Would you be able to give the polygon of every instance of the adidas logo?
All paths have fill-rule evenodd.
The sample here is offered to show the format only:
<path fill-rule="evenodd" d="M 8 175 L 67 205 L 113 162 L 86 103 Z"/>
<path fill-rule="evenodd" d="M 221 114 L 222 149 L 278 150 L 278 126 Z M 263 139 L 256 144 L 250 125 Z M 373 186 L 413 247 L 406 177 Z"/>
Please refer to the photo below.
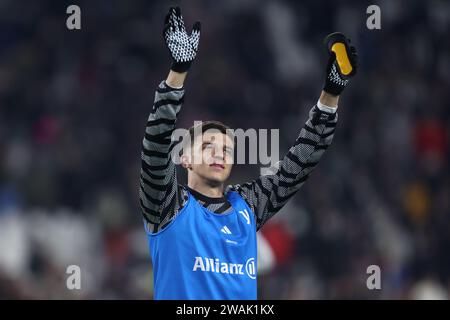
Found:
<path fill-rule="evenodd" d="M 227 234 L 232 234 L 232 233 L 227 226 L 224 226 L 221 230 L 222 233 Z"/>

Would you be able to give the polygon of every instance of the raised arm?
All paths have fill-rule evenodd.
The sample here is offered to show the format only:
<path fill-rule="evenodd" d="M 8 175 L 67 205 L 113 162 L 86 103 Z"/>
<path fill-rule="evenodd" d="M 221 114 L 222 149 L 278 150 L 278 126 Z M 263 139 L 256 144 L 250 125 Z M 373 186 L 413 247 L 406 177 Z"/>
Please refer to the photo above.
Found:
<path fill-rule="evenodd" d="M 184 84 L 189 67 L 195 58 L 198 47 L 200 35 L 200 23 L 195 24 L 192 34 L 188 36 L 184 27 L 183 19 L 179 8 L 171 8 L 166 16 L 163 36 L 172 58 L 173 62 L 167 79 L 160 83 L 156 91 L 153 107 L 148 119 L 142 146 L 141 158 L 140 185 L 139 194 L 141 211 L 148 224 L 148 231 L 157 232 L 167 225 L 182 203 L 179 194 L 175 165 L 171 158 L 171 151 L 174 145 L 170 138 L 176 126 L 177 116 L 181 109 L 184 97 Z"/>
<path fill-rule="evenodd" d="M 328 62 L 324 88 L 318 102 L 309 112 L 309 117 L 295 142 L 284 157 L 279 163 L 274 174 L 261 176 L 254 180 L 241 185 L 230 186 L 245 198 L 255 214 L 258 230 L 269 219 L 279 211 L 300 188 L 320 161 L 325 151 L 330 145 L 333 139 L 336 125 L 338 119 L 337 112 L 337 107 L 339 96 L 348 83 L 348 79 L 356 74 L 357 64 L 357 55 L 354 47 L 349 46 L 347 39 L 341 34 L 332 34 L 324 40 L 330 57 Z M 337 46 L 332 46 L 337 43 L 341 43 L 345 47 Z"/>

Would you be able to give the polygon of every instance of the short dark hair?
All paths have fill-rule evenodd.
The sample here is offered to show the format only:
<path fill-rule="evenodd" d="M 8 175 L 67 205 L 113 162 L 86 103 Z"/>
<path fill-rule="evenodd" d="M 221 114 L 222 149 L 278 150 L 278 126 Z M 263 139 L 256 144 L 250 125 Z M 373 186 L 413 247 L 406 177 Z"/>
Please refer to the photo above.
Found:
<path fill-rule="evenodd" d="M 217 130 L 222 133 L 228 135 L 234 143 L 234 136 L 232 132 L 230 127 L 217 120 L 206 120 L 208 121 L 203 121 L 199 124 L 191 126 L 188 130 L 181 143 L 183 144 L 180 153 L 181 155 L 186 145 L 187 141 L 190 141 L 190 146 L 192 147 L 197 136 L 201 133 L 202 135 L 208 130 L 213 129 Z M 195 129 L 201 126 L 201 131 Z M 189 140 L 186 138 L 190 138 Z"/>

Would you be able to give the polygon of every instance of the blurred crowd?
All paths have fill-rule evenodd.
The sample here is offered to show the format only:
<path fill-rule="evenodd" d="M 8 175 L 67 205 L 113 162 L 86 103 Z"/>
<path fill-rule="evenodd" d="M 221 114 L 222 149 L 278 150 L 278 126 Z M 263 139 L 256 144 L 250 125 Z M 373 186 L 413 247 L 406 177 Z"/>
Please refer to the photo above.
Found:
<path fill-rule="evenodd" d="M 260 0 L 130 1 L 111 0 L 81 1 L 26 1 L 1 0 L 0 5 L 0 299 L 148 299 L 152 297 L 151 261 L 138 203 L 138 180 L 141 142 L 157 84 L 166 77 L 171 61 L 162 39 L 162 21 L 170 4 L 181 4 L 187 27 L 200 20 L 203 26 L 200 50 L 186 84 L 186 99 L 177 124 L 187 128 L 196 120 L 219 120 L 233 128 L 280 128 L 280 155 L 284 154 L 295 140 L 321 90 L 325 68 L 322 40 L 329 32 L 342 31 L 359 50 L 360 66 L 358 75 L 345 90 L 339 104 L 339 120 L 333 144 L 300 192 L 260 231 L 272 248 L 275 261 L 259 278 L 260 299 L 444 299 L 450 298 L 450 177 L 449 173 L 450 67 L 450 3 L 444 0 L 420 1 L 393 0 L 377 1 L 381 9 L 381 30 L 367 30 L 367 1 Z M 258 165 L 236 165 L 229 183 L 242 183 L 259 175 Z M 77 3 L 81 9 L 81 30 L 69 31 L 66 27 L 66 7 Z M 81 267 L 82 290 L 66 289 L 66 267 L 75 264 Z M 369 290 L 366 285 L 368 266 L 377 264 L 381 270 L 381 290 Z M 180 181 L 185 183 L 184 173 L 180 170 Z"/>

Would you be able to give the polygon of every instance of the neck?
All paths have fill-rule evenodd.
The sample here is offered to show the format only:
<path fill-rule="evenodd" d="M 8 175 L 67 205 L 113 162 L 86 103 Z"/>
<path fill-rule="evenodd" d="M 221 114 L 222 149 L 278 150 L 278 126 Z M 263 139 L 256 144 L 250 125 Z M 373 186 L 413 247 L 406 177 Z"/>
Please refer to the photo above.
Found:
<path fill-rule="evenodd" d="M 222 184 L 215 186 L 208 185 L 204 183 L 189 181 L 188 183 L 188 187 L 208 197 L 215 198 L 219 198 L 223 197 L 223 184 Z"/>

